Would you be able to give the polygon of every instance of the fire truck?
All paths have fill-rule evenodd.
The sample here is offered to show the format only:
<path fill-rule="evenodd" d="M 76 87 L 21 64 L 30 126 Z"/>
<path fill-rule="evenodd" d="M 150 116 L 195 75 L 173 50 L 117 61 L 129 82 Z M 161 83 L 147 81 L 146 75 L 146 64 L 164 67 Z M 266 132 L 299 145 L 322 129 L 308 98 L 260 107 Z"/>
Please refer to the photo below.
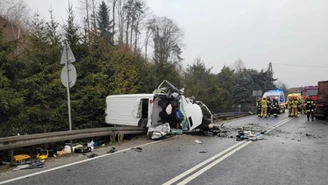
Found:
<path fill-rule="evenodd" d="M 318 97 L 316 102 L 316 106 L 315 110 L 314 115 L 316 118 L 327 118 L 328 116 L 328 81 L 319 81 L 318 84 L 318 93 L 317 97 Z"/>
<path fill-rule="evenodd" d="M 318 86 L 305 86 L 302 91 L 303 98 L 307 96 L 308 96 L 314 100 L 315 101 L 317 101 L 318 91 Z"/>

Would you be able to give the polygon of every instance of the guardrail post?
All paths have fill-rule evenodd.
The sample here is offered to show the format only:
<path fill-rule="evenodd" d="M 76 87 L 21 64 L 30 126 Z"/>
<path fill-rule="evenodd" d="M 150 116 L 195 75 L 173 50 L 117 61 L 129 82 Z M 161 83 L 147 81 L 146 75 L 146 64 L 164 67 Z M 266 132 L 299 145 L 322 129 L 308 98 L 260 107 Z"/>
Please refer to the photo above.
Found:
<path fill-rule="evenodd" d="M 10 164 L 14 164 L 14 160 L 13 149 L 11 149 L 8 151 L 10 159 Z"/>

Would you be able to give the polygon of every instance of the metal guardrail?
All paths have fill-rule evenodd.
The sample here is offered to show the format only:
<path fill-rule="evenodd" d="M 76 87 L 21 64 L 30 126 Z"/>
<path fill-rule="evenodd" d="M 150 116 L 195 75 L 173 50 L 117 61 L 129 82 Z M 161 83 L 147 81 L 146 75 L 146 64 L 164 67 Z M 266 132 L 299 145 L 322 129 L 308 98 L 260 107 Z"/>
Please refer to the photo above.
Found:
<path fill-rule="evenodd" d="M 247 112 L 226 112 L 222 113 L 219 113 L 213 114 L 213 119 L 220 119 L 232 117 L 239 117 L 249 115 L 249 113 Z"/>
<path fill-rule="evenodd" d="M 0 150 L 5 150 L 23 147 L 36 145 L 40 144 L 49 143 L 68 140 L 75 139 L 87 138 L 91 137 L 102 136 L 110 135 L 118 133 L 123 134 L 139 134 L 147 132 L 144 128 L 136 127 L 106 127 L 104 128 L 83 129 L 79 130 L 65 131 L 46 133 L 26 135 L 8 137 L 0 138 Z"/>
<path fill-rule="evenodd" d="M 50 143 L 75 139 L 88 138 L 92 137 L 101 136 L 112 135 L 116 133 L 125 134 L 138 134 L 145 133 L 146 129 L 138 127 L 107 127 L 103 128 L 83 129 L 79 130 L 65 131 L 45 133 L 37 134 L 25 135 L 8 137 L 0 138 L 0 150 L 6 150 L 23 147 L 37 145 L 46 143 Z M 213 114 L 213 119 L 221 119 L 231 117 L 239 117 L 248 115 L 248 112 L 226 112 L 224 113 L 219 113 Z"/>

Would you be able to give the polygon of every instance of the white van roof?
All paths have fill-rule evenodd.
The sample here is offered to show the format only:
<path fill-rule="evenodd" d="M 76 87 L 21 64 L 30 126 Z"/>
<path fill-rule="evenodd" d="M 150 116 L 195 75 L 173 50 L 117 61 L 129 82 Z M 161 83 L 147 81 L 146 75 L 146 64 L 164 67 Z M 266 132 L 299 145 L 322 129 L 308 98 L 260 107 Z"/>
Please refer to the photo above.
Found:
<path fill-rule="evenodd" d="M 133 98 L 131 97 L 136 98 L 143 98 L 152 97 L 155 95 L 153 94 L 122 94 L 118 95 L 110 95 L 106 97 L 115 98 Z"/>

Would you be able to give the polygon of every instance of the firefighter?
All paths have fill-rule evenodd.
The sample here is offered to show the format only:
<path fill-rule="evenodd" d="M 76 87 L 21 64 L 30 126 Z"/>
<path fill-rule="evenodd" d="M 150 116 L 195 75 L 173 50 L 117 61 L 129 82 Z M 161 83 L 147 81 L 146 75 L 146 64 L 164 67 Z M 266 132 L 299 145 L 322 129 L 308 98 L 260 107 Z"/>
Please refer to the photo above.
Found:
<path fill-rule="evenodd" d="M 305 113 L 306 111 L 306 100 L 307 96 L 304 97 L 303 96 L 300 102 L 301 103 L 300 107 L 301 105 L 301 114 L 307 114 Z"/>
<path fill-rule="evenodd" d="M 260 115 L 261 117 L 265 117 L 266 119 L 267 115 L 267 101 L 265 97 L 263 97 L 263 99 L 261 101 L 261 114 Z"/>
<path fill-rule="evenodd" d="M 273 113 L 274 117 L 278 117 L 279 109 L 279 103 L 277 99 L 279 98 L 275 97 L 273 99 L 273 104 L 272 102 L 273 106 Z"/>
<path fill-rule="evenodd" d="M 294 96 L 294 99 L 292 101 L 292 111 L 291 116 L 294 117 L 298 117 L 298 108 L 299 102 L 297 96 Z"/>
<path fill-rule="evenodd" d="M 315 103 L 313 99 L 308 96 L 306 96 L 305 105 L 305 107 L 307 115 L 307 120 L 308 122 L 311 114 L 311 119 L 313 123 L 314 119 L 314 113 Z"/>
<path fill-rule="evenodd" d="M 291 96 L 290 96 L 288 100 L 288 105 L 287 103 L 288 107 L 288 116 L 291 117 L 292 117 L 292 104 L 293 100 Z"/>
<path fill-rule="evenodd" d="M 260 118 L 261 116 L 261 102 L 262 98 L 260 96 L 256 102 L 257 113 Z"/>
<path fill-rule="evenodd" d="M 267 96 L 267 113 L 269 117 L 271 117 L 272 109 L 272 102 L 269 96 Z"/>

